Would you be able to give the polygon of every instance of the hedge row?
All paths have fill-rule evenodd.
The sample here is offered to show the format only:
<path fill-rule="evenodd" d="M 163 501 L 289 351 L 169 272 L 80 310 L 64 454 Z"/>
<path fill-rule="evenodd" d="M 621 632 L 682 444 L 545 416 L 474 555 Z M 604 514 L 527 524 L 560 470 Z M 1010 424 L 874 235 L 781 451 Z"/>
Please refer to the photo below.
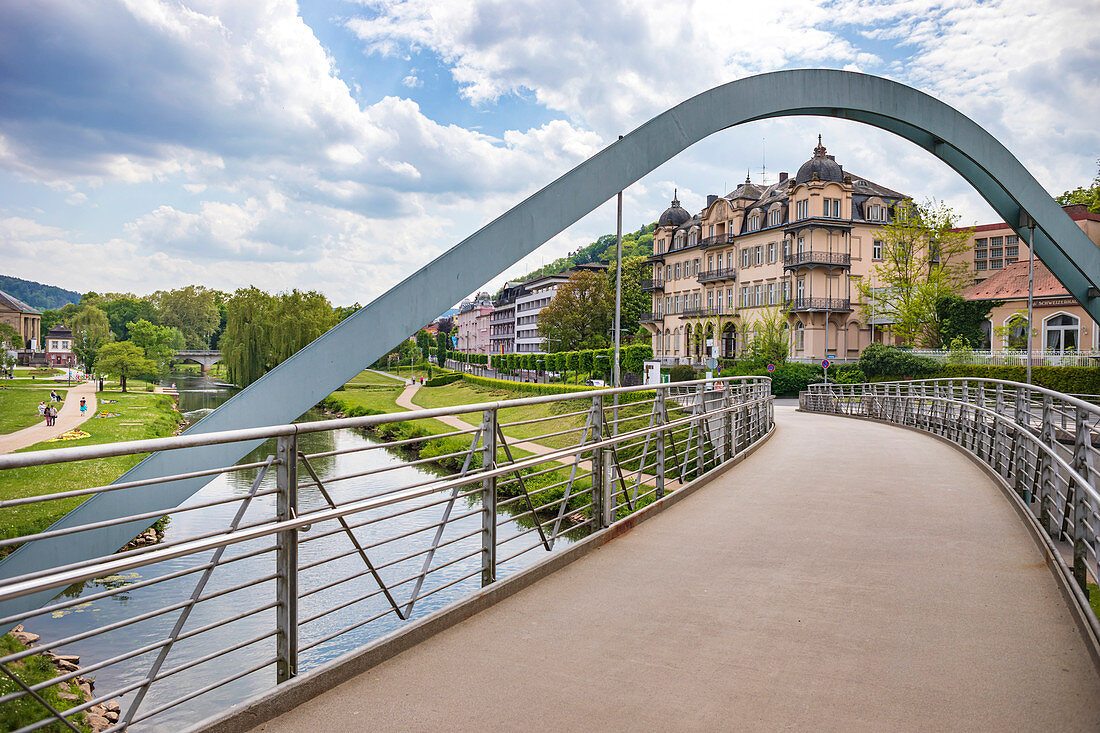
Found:
<path fill-rule="evenodd" d="M 1067 394 L 1100 394 L 1100 368 L 1089 367 L 1032 366 L 1032 384 Z M 1022 382 L 1026 382 L 1026 366 L 969 365 L 945 365 L 933 377 L 950 378 L 970 377 Z"/>
<path fill-rule="evenodd" d="M 518 370 L 563 371 L 571 371 L 583 373 L 602 372 L 610 372 L 613 364 L 614 348 L 603 349 L 546 353 L 502 354 L 489 356 L 489 363 L 494 369 L 504 372 L 514 372 Z M 643 371 L 645 361 L 653 358 L 652 346 L 648 344 L 634 344 L 620 348 L 621 367 L 624 372 L 639 373 Z"/>
<path fill-rule="evenodd" d="M 462 379 L 463 374 L 460 372 L 455 372 L 446 372 L 440 375 L 427 380 L 424 384 L 425 387 L 436 387 L 448 385 Z"/>
<path fill-rule="evenodd" d="M 585 392 L 602 389 L 597 387 L 519 382 L 476 376 L 469 374 L 462 374 L 462 379 L 471 384 L 496 389 L 539 395 L 553 395 Z M 626 403 L 642 401 L 654 398 L 654 392 L 647 390 L 640 390 L 620 395 L 620 403 Z"/>

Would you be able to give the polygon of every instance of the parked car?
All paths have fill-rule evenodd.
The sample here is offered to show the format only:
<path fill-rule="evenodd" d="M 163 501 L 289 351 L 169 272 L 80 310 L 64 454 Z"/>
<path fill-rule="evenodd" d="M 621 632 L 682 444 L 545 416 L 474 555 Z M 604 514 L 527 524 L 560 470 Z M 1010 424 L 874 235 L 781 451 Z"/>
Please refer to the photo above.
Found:
<path fill-rule="evenodd" d="M 586 381 L 586 386 L 605 387 L 606 385 L 604 380 L 598 379 L 590 379 Z"/>

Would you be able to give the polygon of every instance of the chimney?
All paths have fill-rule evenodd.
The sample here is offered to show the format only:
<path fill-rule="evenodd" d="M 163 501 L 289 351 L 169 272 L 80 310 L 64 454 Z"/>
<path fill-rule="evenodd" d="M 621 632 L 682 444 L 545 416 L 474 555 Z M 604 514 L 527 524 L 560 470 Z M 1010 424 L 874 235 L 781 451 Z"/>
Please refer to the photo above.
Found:
<path fill-rule="evenodd" d="M 785 182 L 788 178 L 788 172 L 784 171 L 779 173 L 779 183 L 781 183 Z"/>
<path fill-rule="evenodd" d="M 706 205 L 708 209 L 718 198 L 718 196 L 712 194 L 707 196 L 707 203 Z"/>

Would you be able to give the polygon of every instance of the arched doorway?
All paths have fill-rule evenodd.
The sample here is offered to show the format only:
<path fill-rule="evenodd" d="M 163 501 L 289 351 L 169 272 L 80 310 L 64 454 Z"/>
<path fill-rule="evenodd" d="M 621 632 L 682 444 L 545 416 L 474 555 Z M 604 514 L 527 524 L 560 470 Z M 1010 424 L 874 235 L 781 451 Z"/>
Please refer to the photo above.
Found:
<path fill-rule="evenodd" d="M 722 336 L 722 355 L 727 358 L 736 358 L 736 326 L 732 323 L 728 323 L 723 327 Z"/>

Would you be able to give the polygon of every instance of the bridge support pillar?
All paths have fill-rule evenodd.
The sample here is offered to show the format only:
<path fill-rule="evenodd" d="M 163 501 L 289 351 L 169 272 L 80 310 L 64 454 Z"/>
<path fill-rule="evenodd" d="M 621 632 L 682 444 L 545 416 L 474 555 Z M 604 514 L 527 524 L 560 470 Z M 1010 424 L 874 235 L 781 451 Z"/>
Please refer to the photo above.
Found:
<path fill-rule="evenodd" d="M 592 449 L 591 459 L 592 463 L 591 477 L 592 513 L 592 523 L 593 529 L 598 530 L 606 527 L 605 496 L 604 484 L 606 480 L 605 453 L 601 448 Z M 592 399 L 591 416 L 592 434 L 594 442 L 601 442 L 604 436 L 604 409 L 602 396 L 597 395 Z"/>
<path fill-rule="evenodd" d="M 497 497 L 497 478 L 492 476 L 482 480 L 482 530 L 481 534 L 482 544 L 481 556 L 482 562 L 482 587 L 486 586 L 496 581 Z M 497 413 L 493 410 L 484 410 L 481 429 L 483 446 L 483 469 L 487 470 L 496 469 L 497 447 Z"/>
<path fill-rule="evenodd" d="M 285 682 L 297 675 L 298 633 L 298 531 L 293 529 L 276 534 L 276 591 L 278 605 L 276 611 L 277 639 L 277 683 Z M 296 434 L 277 437 L 276 458 L 279 462 L 276 473 L 277 492 L 276 521 L 289 521 L 297 516 L 297 478 L 296 471 L 297 445 Z"/>

